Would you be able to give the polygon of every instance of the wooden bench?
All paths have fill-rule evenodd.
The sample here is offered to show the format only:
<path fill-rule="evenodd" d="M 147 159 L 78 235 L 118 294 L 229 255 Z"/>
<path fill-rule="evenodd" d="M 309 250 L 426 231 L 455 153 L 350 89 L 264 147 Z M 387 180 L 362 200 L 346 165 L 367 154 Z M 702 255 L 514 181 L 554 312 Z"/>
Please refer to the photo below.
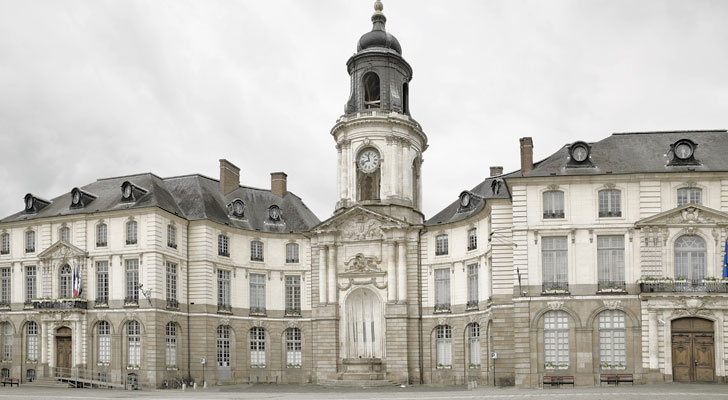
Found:
<path fill-rule="evenodd" d="M 570 385 L 574 386 L 574 376 L 554 376 L 544 375 L 543 380 L 543 386 L 548 385 L 560 387 L 562 385 Z"/>
<path fill-rule="evenodd" d="M 15 378 L 5 378 L 2 380 L 2 384 L 4 388 L 7 384 L 10 384 L 11 388 L 14 384 L 15 385 L 19 387 L 19 379 Z"/>
<path fill-rule="evenodd" d="M 600 385 L 605 382 L 608 384 L 613 382 L 616 386 L 620 383 L 630 383 L 634 384 L 633 374 L 600 374 Z"/>

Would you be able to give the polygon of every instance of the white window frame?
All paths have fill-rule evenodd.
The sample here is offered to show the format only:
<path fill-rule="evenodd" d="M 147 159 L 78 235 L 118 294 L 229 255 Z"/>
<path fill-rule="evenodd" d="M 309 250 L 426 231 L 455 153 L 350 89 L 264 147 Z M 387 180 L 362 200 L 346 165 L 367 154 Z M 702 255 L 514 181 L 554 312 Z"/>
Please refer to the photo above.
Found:
<path fill-rule="evenodd" d="M 618 310 L 604 310 L 599 315 L 599 335 L 600 357 L 600 365 L 601 369 L 625 369 L 627 364 L 626 349 L 626 339 L 625 312 Z"/>
<path fill-rule="evenodd" d="M 598 192 L 598 212 L 599 218 L 605 218 L 622 217 L 621 196 L 621 190 L 617 189 L 603 189 Z"/>
<path fill-rule="evenodd" d="M 12 278 L 11 267 L 4 267 L 0 269 L 0 305 L 9 306 L 11 301 Z"/>
<path fill-rule="evenodd" d="M 264 245 L 262 241 L 256 240 L 250 241 L 250 260 L 258 262 L 264 262 Z"/>
<path fill-rule="evenodd" d="M 111 324 L 107 321 L 100 321 L 97 326 L 98 344 L 98 359 L 97 361 L 99 365 L 109 365 L 111 356 Z"/>
<path fill-rule="evenodd" d="M 59 230 L 59 240 L 69 243 L 71 242 L 71 232 L 70 228 L 66 226 L 62 226 Z"/>
<path fill-rule="evenodd" d="M 167 224 L 167 246 L 174 249 L 177 249 L 177 230 L 175 226 L 171 224 Z"/>
<path fill-rule="evenodd" d="M 707 273 L 707 243 L 703 238 L 697 235 L 682 235 L 675 240 L 674 245 L 674 271 L 676 279 L 681 278 L 686 279 L 693 284 L 701 284 Z M 692 240 L 694 244 L 698 244 L 699 246 L 686 247 L 681 245 L 683 243 L 688 244 L 688 240 Z"/>
<path fill-rule="evenodd" d="M 598 279 L 598 286 L 600 290 L 605 289 L 624 289 L 625 279 L 625 250 L 624 235 L 597 235 L 597 257 Z"/>
<path fill-rule="evenodd" d="M 177 280 L 178 276 L 177 271 L 177 264 L 169 261 L 164 264 L 166 264 L 166 287 L 166 294 L 167 306 L 176 308 L 177 298 Z"/>
<path fill-rule="evenodd" d="M 218 254 L 219 256 L 228 257 L 230 256 L 229 245 L 229 237 L 223 234 L 219 234 L 218 237 Z"/>
<path fill-rule="evenodd" d="M 477 308 L 479 301 L 479 277 L 478 264 L 474 263 L 467 265 L 467 274 L 468 283 L 467 287 L 468 293 L 467 306 L 470 308 Z"/>
<path fill-rule="evenodd" d="M 301 275 L 285 275 L 285 314 L 299 316 L 301 315 Z"/>
<path fill-rule="evenodd" d="M 126 283 L 125 292 L 125 303 L 131 303 L 138 304 L 139 298 L 139 259 L 126 259 L 125 262 L 125 274 L 126 278 L 125 283 Z"/>
<path fill-rule="evenodd" d="M 58 298 L 72 298 L 73 294 L 73 270 L 69 264 L 65 264 L 60 267 L 59 273 L 59 287 Z"/>
<path fill-rule="evenodd" d="M 220 325 L 217 329 L 217 367 L 230 367 L 230 327 L 226 325 Z"/>
<path fill-rule="evenodd" d="M 96 261 L 96 304 L 107 304 L 109 299 L 109 267 L 108 269 L 109 261 Z"/>
<path fill-rule="evenodd" d="M 434 291 L 435 297 L 434 312 L 446 312 L 450 311 L 451 304 L 450 287 L 450 275 L 451 271 L 449 267 L 444 268 L 438 268 L 434 270 L 434 276 L 435 289 Z"/>
<path fill-rule="evenodd" d="M 27 230 L 25 233 L 25 252 L 28 253 L 34 253 L 36 250 L 36 238 L 35 231 L 33 230 Z"/>
<path fill-rule="evenodd" d="M 448 255 L 449 251 L 448 234 L 440 234 L 435 237 L 435 255 L 438 256 Z"/>
<path fill-rule="evenodd" d="M 229 270 L 219 269 L 217 270 L 218 286 L 218 309 L 220 310 L 231 311 L 230 295 L 231 285 L 231 273 Z"/>
<path fill-rule="evenodd" d="M 131 220 L 126 223 L 126 245 L 136 245 L 138 242 L 138 224 L 136 220 Z"/>
<path fill-rule="evenodd" d="M 3 343 L 3 356 L 2 361 L 12 361 L 13 343 L 13 336 L 14 332 L 13 327 L 8 321 L 4 322 L 2 327 Z"/>
<path fill-rule="evenodd" d="M 542 201 L 543 211 L 542 215 L 544 219 L 565 219 L 565 193 L 561 190 L 549 190 L 542 193 L 543 200 Z"/>
<path fill-rule="evenodd" d="M 299 245 L 296 243 L 287 243 L 286 246 L 286 263 L 291 264 L 299 263 Z"/>
<path fill-rule="evenodd" d="M 262 327 L 254 327 L 250 329 L 250 358 L 251 368 L 266 368 L 266 330 Z"/>
<path fill-rule="evenodd" d="M 0 255 L 6 255 L 10 253 L 10 237 L 9 233 L 4 233 L 0 235 Z"/>
<path fill-rule="evenodd" d="M 39 329 L 38 324 L 34 321 L 30 321 L 26 326 L 27 342 L 26 346 L 27 352 L 27 361 L 38 361 L 38 345 Z"/>
<path fill-rule="evenodd" d="M 301 329 L 293 327 L 286 330 L 286 368 L 300 368 L 302 364 L 302 338 Z"/>
<path fill-rule="evenodd" d="M 99 223 L 96 228 L 96 247 L 108 247 L 108 227 L 106 223 Z"/>
<path fill-rule="evenodd" d="M 253 314 L 266 314 L 266 275 L 258 273 L 249 273 L 250 313 Z"/>
<path fill-rule="evenodd" d="M 689 204 L 695 204 L 702 205 L 702 195 L 703 189 L 696 187 L 684 187 L 677 189 L 677 206 L 680 207 Z"/>
<path fill-rule="evenodd" d="M 570 334 L 569 319 L 569 315 L 564 311 L 557 311 L 555 310 L 546 312 L 543 317 L 544 321 L 544 361 L 546 369 L 566 369 L 570 366 L 569 332 Z"/>
<path fill-rule="evenodd" d="M 568 291 L 568 236 L 547 236 L 541 238 L 542 283 L 544 289 L 549 290 L 555 289 Z"/>
<path fill-rule="evenodd" d="M 480 351 L 481 353 L 480 330 L 480 325 L 474 322 L 468 325 L 469 348 L 470 350 L 470 367 L 475 368 L 480 367 L 481 362 L 481 358 Z"/>
<path fill-rule="evenodd" d="M 166 368 L 177 368 L 177 327 L 174 322 L 170 322 L 166 324 L 165 331 L 165 352 Z"/>
<path fill-rule="evenodd" d="M 452 368 L 452 328 L 448 325 L 438 325 L 436 328 L 436 356 L 437 368 Z"/>
<path fill-rule="evenodd" d="M 127 368 L 135 369 L 140 367 L 141 361 L 141 324 L 137 321 L 132 320 L 127 323 Z"/>
<path fill-rule="evenodd" d="M 468 230 L 468 251 L 476 250 L 478 246 L 478 241 L 477 228 L 472 228 Z"/>
<path fill-rule="evenodd" d="M 26 303 L 30 303 L 36 297 L 37 273 L 37 268 L 35 265 L 31 265 L 25 267 L 26 286 L 25 284 L 26 294 L 25 299 Z"/>

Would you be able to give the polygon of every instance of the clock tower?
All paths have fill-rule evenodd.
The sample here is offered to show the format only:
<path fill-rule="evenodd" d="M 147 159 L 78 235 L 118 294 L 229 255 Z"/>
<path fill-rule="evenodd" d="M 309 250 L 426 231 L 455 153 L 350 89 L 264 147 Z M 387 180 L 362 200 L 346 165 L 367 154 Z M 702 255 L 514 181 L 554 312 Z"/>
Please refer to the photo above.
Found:
<path fill-rule="evenodd" d="M 339 199 L 336 205 L 337 214 L 355 205 L 359 205 L 410 223 L 420 223 L 424 220 L 421 211 L 421 176 L 422 154 L 427 147 L 427 138 L 421 127 L 411 116 L 409 105 L 409 85 L 412 78 L 412 69 L 402 56 L 402 49 L 397 39 L 385 29 L 386 19 L 381 1 L 376 1 L 372 18 L 373 28 L 359 39 L 357 51 L 346 63 L 351 82 L 350 96 L 345 106 L 345 114 L 340 117 L 331 131 L 338 151 L 338 189 Z"/>

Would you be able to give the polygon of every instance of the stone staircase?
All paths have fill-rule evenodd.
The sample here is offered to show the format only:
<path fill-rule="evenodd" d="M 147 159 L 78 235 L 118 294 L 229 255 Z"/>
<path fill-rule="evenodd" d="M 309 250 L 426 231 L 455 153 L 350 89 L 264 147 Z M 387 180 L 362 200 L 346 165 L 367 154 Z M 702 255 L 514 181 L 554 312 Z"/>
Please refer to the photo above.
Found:
<path fill-rule="evenodd" d="M 360 388 L 392 386 L 400 384 L 385 379 L 385 374 L 383 371 L 381 359 L 345 359 L 343 362 L 345 372 L 340 375 L 340 379 L 334 380 L 327 380 L 319 381 L 319 385 L 333 387 L 356 387 Z"/>
<path fill-rule="evenodd" d="M 38 377 L 32 382 L 26 384 L 30 386 L 49 388 L 68 388 L 69 384 L 66 382 L 59 381 L 57 378 L 49 377 Z"/>

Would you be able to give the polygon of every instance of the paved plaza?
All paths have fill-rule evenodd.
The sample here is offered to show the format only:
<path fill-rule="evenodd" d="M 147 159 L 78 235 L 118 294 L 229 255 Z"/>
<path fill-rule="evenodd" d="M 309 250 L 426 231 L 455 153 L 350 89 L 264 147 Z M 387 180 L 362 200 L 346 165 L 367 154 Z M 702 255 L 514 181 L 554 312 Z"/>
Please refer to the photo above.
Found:
<path fill-rule="evenodd" d="M 477 399 L 614 399 L 650 399 L 654 398 L 673 399 L 728 399 L 728 386 L 715 384 L 660 384 L 601 388 L 528 389 L 487 387 L 468 390 L 463 387 L 439 387 L 419 386 L 402 388 L 394 387 L 364 389 L 360 388 L 326 388 L 318 386 L 284 385 L 242 385 L 215 387 L 207 389 L 187 390 L 129 391 L 117 390 L 44 388 L 25 386 L 18 388 L 3 388 L 0 392 L 0 399 L 137 399 L 274 399 L 386 399 L 409 400 L 436 399 L 462 400 Z"/>

